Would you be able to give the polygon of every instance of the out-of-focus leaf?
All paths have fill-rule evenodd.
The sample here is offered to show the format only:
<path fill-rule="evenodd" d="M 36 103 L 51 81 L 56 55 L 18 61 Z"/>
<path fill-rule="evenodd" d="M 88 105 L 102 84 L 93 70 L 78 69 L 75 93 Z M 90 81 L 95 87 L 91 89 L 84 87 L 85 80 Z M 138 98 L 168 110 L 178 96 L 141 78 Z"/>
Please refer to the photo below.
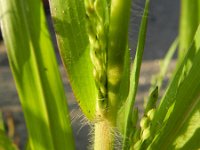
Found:
<path fill-rule="evenodd" d="M 158 86 L 158 88 L 159 90 L 162 86 L 163 81 L 165 76 L 166 76 L 167 70 L 176 50 L 178 46 L 179 42 L 178 38 L 176 38 L 170 47 L 167 53 L 162 61 L 161 60 L 160 66 L 160 70 L 158 74 L 154 76 L 153 80 L 152 81 L 152 88 L 150 88 L 150 91 L 156 87 L 154 86 Z"/>
<path fill-rule="evenodd" d="M 3 133 L 5 132 L 0 129 L 0 150 L 17 150 L 17 148 L 6 135 L 7 134 Z"/>
<path fill-rule="evenodd" d="M 93 67 L 92 63 L 90 59 L 88 37 L 86 33 L 85 20 L 86 16 L 84 6 L 84 0 L 50 0 L 51 12 L 55 29 L 58 45 L 63 62 L 68 74 L 69 79 L 74 93 L 79 104 L 83 112 L 87 117 L 89 119 L 93 119 L 95 116 L 95 106 L 97 94 L 97 90 L 95 84 L 93 76 Z"/>
<path fill-rule="evenodd" d="M 0 0 L 0 11 L 2 30 L 4 39 L 8 52 L 9 63 L 14 77 L 19 97 L 25 117 L 29 138 L 30 146 L 32 150 L 48 150 L 74 149 L 74 144 L 68 111 L 67 110 L 66 99 L 63 87 L 51 41 L 51 39 L 47 29 L 45 17 L 42 4 L 40 0 L 5 0 Z"/>
<path fill-rule="evenodd" d="M 163 98 L 159 108 L 153 121 L 151 131 L 153 136 L 156 132 L 157 134 L 153 142 L 149 148 L 156 149 L 162 147 L 166 149 L 170 147 L 175 139 L 177 138 L 180 132 L 192 115 L 194 110 L 196 106 L 199 106 L 200 86 L 200 74 L 199 70 L 200 64 L 200 26 L 196 33 L 193 43 L 184 59 L 182 61 L 164 97 Z M 186 71 L 183 69 L 187 68 Z M 166 120 L 163 122 L 164 118 Z"/>
<path fill-rule="evenodd" d="M 162 61 L 160 63 L 160 69 L 159 73 L 154 76 L 153 77 L 151 82 L 151 86 L 148 93 L 149 97 L 147 97 L 145 98 L 144 107 L 144 109 L 151 98 L 152 93 L 154 93 L 156 87 L 158 87 L 157 92 L 159 95 L 159 92 L 162 87 L 163 82 L 167 72 L 167 70 L 172 59 L 174 54 L 175 53 L 178 46 L 179 41 L 177 37 L 170 47 L 166 55 Z"/>
<path fill-rule="evenodd" d="M 2 112 L 0 110 L 0 130 L 4 131 L 4 124 Z"/>

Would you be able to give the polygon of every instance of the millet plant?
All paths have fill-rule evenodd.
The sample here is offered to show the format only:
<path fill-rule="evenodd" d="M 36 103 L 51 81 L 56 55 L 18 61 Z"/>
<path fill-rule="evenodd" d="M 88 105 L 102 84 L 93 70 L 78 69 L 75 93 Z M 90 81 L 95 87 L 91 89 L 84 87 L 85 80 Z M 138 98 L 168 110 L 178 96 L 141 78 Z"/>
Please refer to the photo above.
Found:
<path fill-rule="evenodd" d="M 198 28 L 200 20 L 200 0 L 181 0 L 180 33 L 162 62 L 162 67 L 161 71 L 154 79 L 147 98 L 142 117 L 139 120 L 138 113 L 138 109 L 134 106 L 138 85 L 141 64 L 145 41 L 148 17 L 149 4 L 149 0 L 146 0 L 143 16 L 141 21 L 135 57 L 133 64 L 130 60 L 130 56 L 128 40 L 128 31 L 130 15 L 131 0 L 49 0 L 50 8 L 60 54 L 63 63 L 67 71 L 71 86 L 77 101 L 83 113 L 94 127 L 94 132 L 91 138 L 93 141 L 92 149 L 99 150 L 110 150 L 114 149 L 133 150 L 169 150 L 174 149 L 195 150 L 200 148 L 200 70 L 200 28 Z M 71 150 L 75 149 L 69 114 L 67 107 L 65 94 L 51 40 L 47 27 L 42 2 L 38 0 L 0 0 L 0 19 L 4 40 L 7 50 L 10 65 L 24 114 L 28 133 L 27 150 Z M 177 66 L 166 90 L 160 101 L 158 101 L 159 93 L 168 65 L 177 47 L 178 51 Z M 6 136 L 2 122 L 2 118 L 0 115 L 0 149 L 7 150 L 17 149 Z M 122 145 L 117 145 L 118 141 Z"/>

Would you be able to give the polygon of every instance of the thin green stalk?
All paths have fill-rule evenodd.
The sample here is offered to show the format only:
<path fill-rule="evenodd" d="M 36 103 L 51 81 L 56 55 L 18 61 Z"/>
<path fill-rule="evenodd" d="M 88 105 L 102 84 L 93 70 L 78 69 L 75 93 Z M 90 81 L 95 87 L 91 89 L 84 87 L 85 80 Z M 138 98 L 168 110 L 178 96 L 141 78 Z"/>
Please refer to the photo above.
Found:
<path fill-rule="evenodd" d="M 109 113 L 108 118 L 114 123 L 116 123 L 116 118 L 117 112 L 121 105 L 121 104 L 124 100 L 120 98 L 121 91 L 120 91 L 123 80 L 123 73 L 125 72 L 125 68 L 124 66 L 126 58 L 127 45 L 128 33 L 128 27 L 129 23 L 130 13 L 131 0 L 122 0 L 124 1 L 116 0 L 112 0 L 111 3 L 110 18 L 109 33 L 108 40 L 109 40 L 108 47 L 107 76 L 108 99 L 108 103 Z"/>
<path fill-rule="evenodd" d="M 115 0 L 111 1 L 105 1 L 96 0 L 92 1 L 88 0 L 85 0 L 86 13 L 87 17 L 87 30 L 90 43 L 90 55 L 92 62 L 94 66 L 94 76 L 96 87 L 98 91 L 96 105 L 96 115 L 97 123 L 95 123 L 95 138 L 94 149 L 104 149 L 106 150 L 113 149 L 115 138 L 113 133 L 111 132 L 112 128 L 116 126 L 116 118 L 118 109 L 120 106 L 121 100 L 119 94 L 120 86 L 125 84 L 121 84 L 122 80 L 123 72 L 127 72 L 124 67 L 125 64 L 129 66 L 130 65 L 124 61 L 128 61 L 127 60 L 125 55 L 127 50 L 127 46 L 128 28 L 130 12 L 130 0 L 122 1 Z M 103 134 L 102 138 L 99 137 Z"/>
<path fill-rule="evenodd" d="M 199 24 L 200 20 L 199 20 L 200 8 L 199 0 L 181 0 L 181 6 L 180 21 L 179 36 L 180 40 L 179 49 L 178 57 L 179 63 L 181 60 L 187 52 L 187 51 L 191 45 L 197 28 Z"/>
<path fill-rule="evenodd" d="M 155 88 L 153 87 L 158 86 L 159 91 L 162 86 L 163 82 L 163 81 L 169 67 L 169 65 L 174 55 L 174 53 L 175 53 L 179 43 L 179 39 L 177 38 L 176 38 L 170 47 L 167 53 L 162 61 L 161 60 L 160 67 L 160 72 L 153 78 L 152 83 L 152 87 Z M 148 90 L 151 91 L 151 90 L 152 89 Z"/>

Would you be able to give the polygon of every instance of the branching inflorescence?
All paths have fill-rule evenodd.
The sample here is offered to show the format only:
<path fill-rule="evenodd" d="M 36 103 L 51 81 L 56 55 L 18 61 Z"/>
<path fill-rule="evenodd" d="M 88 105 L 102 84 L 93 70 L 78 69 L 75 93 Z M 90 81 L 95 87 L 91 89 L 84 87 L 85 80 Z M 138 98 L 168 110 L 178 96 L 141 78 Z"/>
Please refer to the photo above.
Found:
<path fill-rule="evenodd" d="M 93 65 L 94 68 L 93 73 L 96 85 L 98 91 L 97 104 L 97 115 L 100 116 L 104 115 L 107 110 L 108 105 L 107 92 L 107 65 L 106 67 L 107 61 L 107 39 L 107 35 L 109 23 L 109 9 L 105 10 L 105 6 L 109 6 L 108 5 L 106 0 L 85 0 L 86 15 L 87 29 L 89 39 L 90 47 L 90 55 Z"/>

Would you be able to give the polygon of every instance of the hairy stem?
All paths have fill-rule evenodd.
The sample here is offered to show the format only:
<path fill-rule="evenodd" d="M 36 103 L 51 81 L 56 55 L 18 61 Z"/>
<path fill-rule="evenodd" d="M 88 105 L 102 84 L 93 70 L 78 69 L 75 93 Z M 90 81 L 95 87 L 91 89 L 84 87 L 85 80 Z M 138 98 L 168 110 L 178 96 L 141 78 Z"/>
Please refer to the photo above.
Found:
<path fill-rule="evenodd" d="M 120 101 L 121 101 L 119 92 L 122 84 L 121 81 L 124 70 L 125 56 L 127 48 L 128 26 L 130 11 L 130 0 L 121 1 L 117 0 L 109 1 L 111 0 L 85 0 L 86 15 L 87 31 L 89 39 L 90 45 L 90 57 L 93 64 L 93 74 L 95 81 L 96 87 L 98 92 L 96 100 L 96 116 L 97 122 L 95 125 L 95 138 L 94 149 L 101 150 L 109 150 L 113 149 L 113 144 L 115 140 L 111 129 L 116 126 L 116 120 L 117 112 L 120 106 Z"/>
<path fill-rule="evenodd" d="M 106 121 L 102 121 L 95 124 L 95 135 L 94 146 L 94 150 L 109 150 L 113 149 L 114 137 L 114 135 L 111 128 L 111 124 L 108 122 Z"/>

